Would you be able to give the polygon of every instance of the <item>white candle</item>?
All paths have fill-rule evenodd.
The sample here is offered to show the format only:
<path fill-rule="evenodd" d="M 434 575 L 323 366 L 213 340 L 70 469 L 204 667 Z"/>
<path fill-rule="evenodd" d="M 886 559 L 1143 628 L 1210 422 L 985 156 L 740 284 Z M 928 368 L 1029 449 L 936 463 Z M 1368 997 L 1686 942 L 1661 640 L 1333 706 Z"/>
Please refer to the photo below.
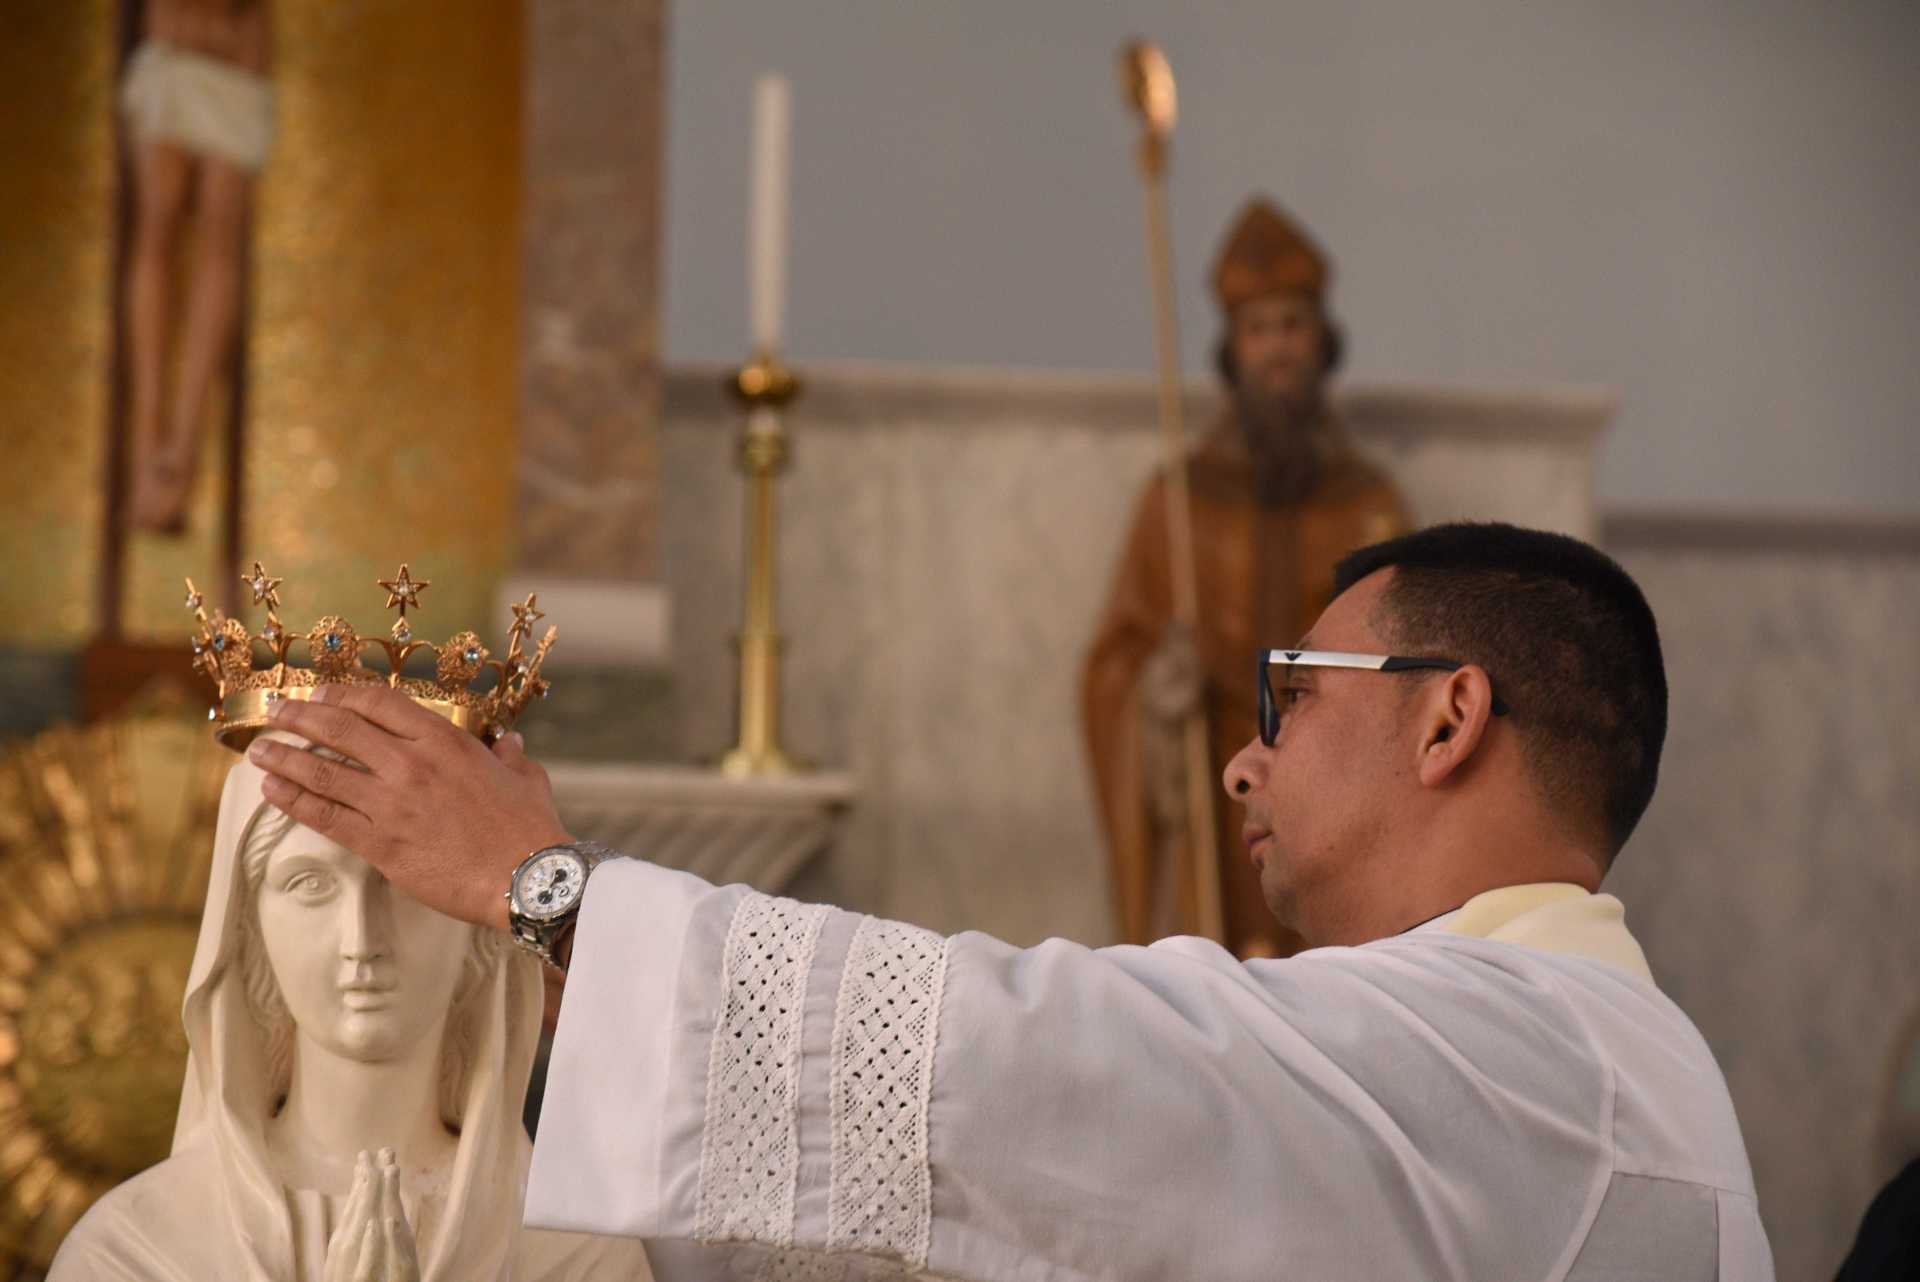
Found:
<path fill-rule="evenodd" d="M 777 353 L 781 348 L 786 279 L 787 215 L 790 119 L 790 100 L 787 79 L 774 73 L 760 76 L 755 83 L 749 238 L 749 307 L 752 339 L 756 349 Z"/>

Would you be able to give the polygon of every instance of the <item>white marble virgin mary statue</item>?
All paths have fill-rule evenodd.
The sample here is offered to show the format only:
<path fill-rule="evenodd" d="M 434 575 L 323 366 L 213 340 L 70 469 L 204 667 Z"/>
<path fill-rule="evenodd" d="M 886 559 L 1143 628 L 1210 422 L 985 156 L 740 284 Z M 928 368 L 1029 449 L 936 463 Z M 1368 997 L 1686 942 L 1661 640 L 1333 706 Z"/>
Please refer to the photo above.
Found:
<path fill-rule="evenodd" d="M 222 1282 L 227 1279 L 276 1282 L 512 1282 L 650 1278 L 638 1241 L 524 1230 L 522 1197 L 531 1149 L 520 1116 L 540 1026 L 540 966 L 499 935 L 443 917 L 392 889 L 370 865 L 263 802 L 260 771 L 242 758 L 228 775 L 221 804 L 208 896 L 183 1008 L 190 1057 L 170 1158 L 108 1193 L 74 1228 L 55 1259 L 49 1282 Z"/>

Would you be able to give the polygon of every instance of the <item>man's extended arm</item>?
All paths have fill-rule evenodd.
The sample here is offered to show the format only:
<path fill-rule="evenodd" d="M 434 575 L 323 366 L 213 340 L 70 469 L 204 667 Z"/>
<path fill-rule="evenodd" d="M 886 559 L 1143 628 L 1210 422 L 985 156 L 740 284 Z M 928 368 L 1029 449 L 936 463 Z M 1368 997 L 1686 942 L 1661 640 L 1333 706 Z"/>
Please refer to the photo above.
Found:
<path fill-rule="evenodd" d="M 1518 1019 L 1491 1019 L 1478 960 L 1441 951 L 1356 953 L 1247 967 L 1203 940 L 1092 951 L 1060 940 L 1023 950 L 975 933 L 945 938 L 909 925 L 766 896 L 625 859 L 600 866 L 590 883 L 548 1082 L 526 1207 L 530 1224 L 647 1237 L 660 1277 L 839 1276 L 845 1254 L 902 1274 L 1011 1281 L 1044 1278 L 1547 1276 L 1601 1186 L 1606 1153 L 1570 1134 L 1558 1147 L 1527 1144 L 1542 1118 L 1585 1118 L 1605 1093 L 1576 1029 L 1558 1022 L 1551 997 Z"/>
<path fill-rule="evenodd" d="M 644 1236 L 662 1277 L 840 1276 L 840 1257 L 855 1254 L 895 1272 L 988 1280 L 1148 1277 L 1272 1278 L 1277 1270 L 1318 1277 L 1545 1275 L 1597 1195 L 1609 1154 L 1591 1142 L 1606 1081 L 1548 985 L 1502 982 L 1483 957 L 1431 945 L 1324 951 L 1291 961 L 1248 966 L 1195 939 L 1096 951 L 1057 941 L 1021 950 L 977 934 L 944 938 L 911 926 L 711 884 L 633 859 L 598 867 L 585 895 L 529 1188 L 529 1219 L 538 1224 Z M 529 850 L 565 837 L 541 772 L 508 743 L 492 752 L 391 690 L 331 688 L 315 706 L 284 705 L 276 724 L 366 764 L 364 774 L 276 744 L 257 758 L 281 779 L 269 799 L 378 865 L 399 889 L 448 914 L 500 926 L 507 876 Z"/>

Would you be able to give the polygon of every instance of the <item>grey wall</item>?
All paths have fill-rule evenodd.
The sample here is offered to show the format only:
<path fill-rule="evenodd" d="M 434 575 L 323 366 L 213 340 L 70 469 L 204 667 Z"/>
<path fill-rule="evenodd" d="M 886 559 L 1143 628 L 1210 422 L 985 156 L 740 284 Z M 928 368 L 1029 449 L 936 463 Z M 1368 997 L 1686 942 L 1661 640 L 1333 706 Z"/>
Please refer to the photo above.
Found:
<path fill-rule="evenodd" d="M 1219 231 L 1251 188 L 1270 190 L 1317 228 L 1340 262 L 1337 303 L 1351 325 L 1354 373 L 1365 380 L 1600 384 L 1621 392 L 1623 409 L 1602 460 L 1600 497 L 1610 503 L 1920 511 L 1920 437 L 1906 421 L 1920 398 L 1920 366 L 1906 350 L 1920 330 L 1920 245 L 1908 226 L 1920 189 L 1909 124 L 1920 114 L 1920 5 L 1892 0 L 1817 6 L 1773 0 L 1681 4 L 1386 0 L 1338 5 L 981 0 L 944 5 L 819 0 L 801 5 L 704 0 L 672 9 L 664 345 L 670 361 L 738 359 L 746 341 L 743 258 L 750 80 L 762 68 L 789 74 L 796 105 L 792 338 L 797 357 L 1147 370 L 1151 366 L 1138 193 L 1111 64 L 1117 44 L 1135 32 L 1162 40 L 1181 83 L 1174 221 L 1188 367 L 1199 372 L 1216 325 L 1201 283 Z"/>

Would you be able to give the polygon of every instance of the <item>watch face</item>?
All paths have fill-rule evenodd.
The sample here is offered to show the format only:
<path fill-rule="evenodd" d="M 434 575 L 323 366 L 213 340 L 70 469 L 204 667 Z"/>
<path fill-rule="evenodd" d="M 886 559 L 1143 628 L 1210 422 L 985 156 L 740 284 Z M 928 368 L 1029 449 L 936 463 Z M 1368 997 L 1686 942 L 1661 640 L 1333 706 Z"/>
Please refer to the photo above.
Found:
<path fill-rule="evenodd" d="M 575 904 L 584 887 L 586 864 L 577 854 L 566 850 L 553 850 L 543 854 L 522 872 L 515 887 L 516 906 L 523 915 L 537 921 L 553 920 Z"/>

